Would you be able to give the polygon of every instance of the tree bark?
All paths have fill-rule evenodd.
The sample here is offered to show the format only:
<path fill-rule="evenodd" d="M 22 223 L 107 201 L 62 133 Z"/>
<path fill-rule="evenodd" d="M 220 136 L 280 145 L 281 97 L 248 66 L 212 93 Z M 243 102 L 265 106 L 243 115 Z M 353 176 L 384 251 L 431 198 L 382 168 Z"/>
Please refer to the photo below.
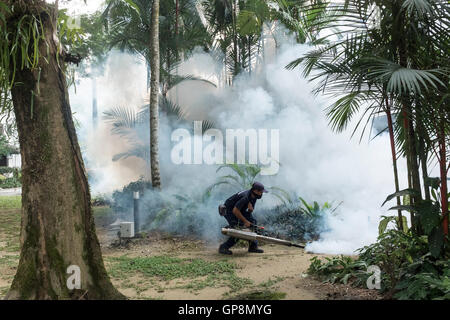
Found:
<path fill-rule="evenodd" d="M 404 147 L 407 166 L 407 177 L 408 187 L 409 189 L 413 189 L 412 182 L 411 167 L 411 163 L 410 159 L 411 159 L 409 151 L 409 145 L 408 122 L 407 117 L 408 117 L 404 108 L 402 106 L 403 127 L 405 143 L 405 149 Z M 416 230 L 416 221 L 414 212 L 411 211 L 410 214 L 411 224 L 411 228 L 412 230 Z M 411 205 L 413 203 L 413 199 L 410 195 L 409 200 Z"/>
<path fill-rule="evenodd" d="M 421 193 L 419 168 L 417 158 L 415 130 L 413 119 L 413 110 L 407 94 L 401 92 L 400 97 L 403 121 L 405 144 L 405 152 L 407 160 L 408 176 L 408 186 L 414 190 L 417 194 L 410 197 L 411 204 L 417 205 L 422 200 Z M 398 33 L 395 33 L 396 37 L 393 39 L 394 45 L 398 51 L 397 56 L 399 65 L 403 67 L 408 67 L 408 48 L 404 37 L 397 37 Z M 405 18 L 401 12 L 401 4 L 398 2 L 392 2 L 392 8 L 393 16 L 398 18 L 395 19 L 396 29 L 402 30 L 406 24 Z M 415 213 L 411 212 L 411 228 L 417 235 L 421 234 L 421 228 L 420 223 Z"/>
<path fill-rule="evenodd" d="M 413 188 L 416 193 L 416 195 L 412 197 L 413 201 L 415 205 L 419 204 L 422 200 L 421 188 L 419 167 L 418 162 L 417 147 L 416 136 L 415 132 L 414 123 L 412 119 L 412 111 L 409 106 L 409 111 L 410 117 L 409 121 L 408 142 L 409 143 L 408 150 L 411 161 L 411 172 L 412 184 Z M 416 217 L 416 235 L 423 235 L 423 229 L 419 220 Z"/>
<path fill-rule="evenodd" d="M 449 214 L 448 199 L 447 176 L 446 150 L 445 131 L 445 119 L 441 119 L 440 124 L 439 133 L 438 138 L 439 136 L 439 149 L 440 157 L 439 161 L 440 165 L 441 193 L 441 201 L 443 221 L 443 231 L 446 236 L 448 235 L 449 223 Z M 442 110 L 442 115 L 445 115 L 444 110 L 440 109 Z"/>
<path fill-rule="evenodd" d="M 234 58 L 234 66 L 233 79 L 240 71 L 240 67 L 238 63 L 238 61 L 240 61 L 239 57 L 239 53 L 237 35 L 237 5 L 238 5 L 236 0 L 233 0 L 233 3 L 231 4 L 232 10 L 232 22 L 233 38 Z"/>
<path fill-rule="evenodd" d="M 422 175 L 423 185 L 425 200 L 431 200 L 431 196 L 428 181 L 427 161 L 428 157 L 428 153 L 427 148 L 425 142 L 425 131 L 423 125 L 420 120 L 417 121 L 418 137 L 418 146 L 420 165 L 421 163 Z"/>
<path fill-rule="evenodd" d="M 398 178 L 397 159 L 395 147 L 394 134 L 392 119 L 389 102 L 387 96 L 385 99 L 387 120 L 388 124 L 388 128 L 390 140 L 392 160 L 393 164 L 395 191 L 399 193 L 399 182 Z M 398 213 L 398 223 L 397 223 L 399 231 L 403 231 L 403 219 L 401 210 L 399 208 Z M 396 196 L 398 207 L 402 204 L 399 196 Z"/>
<path fill-rule="evenodd" d="M 417 146 L 417 142 L 415 130 L 414 123 L 412 119 L 412 111 L 409 107 L 409 113 L 411 113 L 409 120 L 409 140 L 408 138 L 409 144 L 409 150 L 411 157 L 411 164 L 413 188 L 418 194 L 415 198 L 416 203 L 422 201 L 421 189 L 422 191 L 420 180 L 420 172 L 418 162 Z"/>
<path fill-rule="evenodd" d="M 6 299 L 112 299 L 125 298 L 112 285 L 105 269 L 92 215 L 89 186 L 76 135 L 69 102 L 65 75 L 58 62 L 62 63 L 62 57 L 57 58 L 57 45 L 55 41 L 55 20 L 53 8 L 43 2 L 34 1 L 22 6 L 24 12 L 8 18 L 8 25 L 15 25 L 23 14 L 35 14 L 38 7 L 45 35 L 45 42 L 40 39 L 39 48 L 41 57 L 35 70 L 17 68 L 15 84 L 11 91 L 19 138 L 22 161 L 22 195 L 21 250 L 18 268 Z M 68 276 L 67 267 L 74 264 L 80 268 L 81 289 L 70 290 L 67 285 Z M 29 4 L 33 6 L 33 12 L 29 12 Z"/>
<path fill-rule="evenodd" d="M 159 38 L 159 0 L 153 0 L 151 16 L 152 25 L 151 30 L 150 53 L 151 51 L 150 61 L 151 65 L 150 100 L 150 142 L 151 176 L 153 188 L 160 189 L 161 185 L 159 161 L 159 144 L 158 140 L 159 136 L 159 87 L 160 65 Z"/>

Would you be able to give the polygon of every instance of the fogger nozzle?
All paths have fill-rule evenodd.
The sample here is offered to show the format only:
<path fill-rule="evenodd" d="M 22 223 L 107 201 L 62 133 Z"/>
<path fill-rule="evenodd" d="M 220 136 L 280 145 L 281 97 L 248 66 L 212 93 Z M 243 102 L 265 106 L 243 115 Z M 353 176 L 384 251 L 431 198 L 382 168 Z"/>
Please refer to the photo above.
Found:
<path fill-rule="evenodd" d="M 306 247 L 304 245 L 296 244 L 292 242 L 285 240 L 275 238 L 261 235 L 251 231 L 233 229 L 231 228 L 222 228 L 221 232 L 225 235 L 236 238 L 245 240 L 256 241 L 262 241 L 264 242 L 276 244 L 288 246 L 293 246 L 301 248 L 302 248 Z"/>

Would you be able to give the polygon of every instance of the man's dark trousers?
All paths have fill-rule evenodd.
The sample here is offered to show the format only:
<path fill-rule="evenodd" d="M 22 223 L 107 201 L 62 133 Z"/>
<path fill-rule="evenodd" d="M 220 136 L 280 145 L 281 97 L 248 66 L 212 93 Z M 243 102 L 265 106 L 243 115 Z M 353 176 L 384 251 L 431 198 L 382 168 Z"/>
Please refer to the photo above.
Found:
<path fill-rule="evenodd" d="M 238 219 L 232 212 L 228 211 L 226 212 L 228 213 L 224 216 L 228 222 L 230 227 L 243 226 L 243 222 Z M 229 249 L 237 243 L 239 239 L 233 237 L 229 237 L 229 239 L 221 245 L 222 248 Z M 252 213 L 243 213 L 243 216 L 250 222 L 255 225 L 257 224 L 256 220 L 255 220 L 251 214 Z M 258 245 L 258 241 L 250 241 L 249 239 L 249 249 L 256 249 Z"/>

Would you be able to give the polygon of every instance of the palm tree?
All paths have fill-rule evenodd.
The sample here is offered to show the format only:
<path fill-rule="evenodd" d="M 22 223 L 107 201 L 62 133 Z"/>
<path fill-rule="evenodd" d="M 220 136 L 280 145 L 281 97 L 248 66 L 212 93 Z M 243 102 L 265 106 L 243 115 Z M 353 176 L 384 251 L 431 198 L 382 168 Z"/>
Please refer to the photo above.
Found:
<path fill-rule="evenodd" d="M 305 3 L 310 1 L 258 0 L 202 0 L 201 5 L 206 21 L 206 26 L 213 40 L 210 50 L 223 52 L 223 56 L 219 55 L 218 58 L 224 66 L 225 82 L 231 85 L 235 76 L 243 72 L 251 73 L 254 65 L 264 60 L 264 45 L 265 39 L 262 37 L 265 25 L 272 34 L 278 48 L 277 38 L 268 24 L 272 21 L 279 21 L 295 34 L 298 43 L 318 43 L 323 40 L 318 37 L 318 29 L 313 26 L 318 21 L 326 22 L 326 7 L 321 0 L 312 1 L 321 8 L 311 6 L 307 9 Z"/>
<path fill-rule="evenodd" d="M 160 187 L 160 181 L 158 153 L 158 103 L 160 92 L 165 99 L 170 89 L 183 81 L 200 79 L 190 75 L 181 76 L 174 73 L 182 59 L 187 59 L 196 46 L 207 44 L 209 38 L 197 12 L 194 1 L 188 0 L 179 0 L 175 2 L 171 0 L 155 1 L 151 2 L 146 0 L 108 0 L 106 9 L 103 14 L 103 18 L 111 36 L 111 47 L 116 47 L 142 56 L 147 63 L 150 82 L 150 142 L 151 174 L 155 189 Z M 138 154 L 144 155 L 142 147 L 134 150 L 140 150 Z"/>
<path fill-rule="evenodd" d="M 273 15 L 272 19 L 278 19 L 289 30 L 295 33 L 297 43 L 306 43 L 314 45 L 326 43 L 326 37 L 320 37 L 320 31 L 325 25 L 330 22 L 330 16 L 328 12 L 328 2 L 325 0 L 306 0 L 292 1 L 276 0 L 271 2 L 276 4 L 278 8 L 277 10 L 273 10 L 272 15 Z M 320 23 L 321 28 L 317 27 Z"/>
<path fill-rule="evenodd" d="M 418 140 L 433 146 L 431 136 L 439 136 L 441 155 L 439 159 L 442 168 L 446 166 L 445 146 L 447 125 L 443 119 L 445 115 L 440 104 L 428 104 L 429 96 L 437 96 L 440 101 L 448 91 L 448 41 L 442 35 L 449 26 L 449 4 L 438 1 L 415 0 L 375 1 L 359 1 L 347 0 L 343 2 L 331 2 L 327 7 L 333 22 L 328 24 L 327 29 L 348 23 L 346 30 L 342 30 L 335 39 L 291 63 L 288 67 L 292 68 L 303 62 L 304 74 L 319 82 L 316 92 L 324 92 L 336 98 L 335 102 L 328 108 L 328 114 L 332 128 L 338 131 L 344 130 L 353 117 L 362 111 L 362 116 L 359 121 L 357 127 L 365 120 L 367 124 L 372 117 L 382 112 L 387 114 L 397 192 L 399 191 L 397 182 L 395 141 L 407 158 L 409 187 L 412 191 L 412 203 L 421 203 L 421 191 L 418 160 Z M 417 217 L 411 213 L 413 228 L 417 233 L 421 232 Z M 437 116 L 439 124 L 432 124 L 425 128 L 421 127 L 420 123 L 428 123 Z M 448 214 L 448 204 L 442 199 L 444 221 Z M 379 12 L 379 24 L 373 24 L 375 14 Z M 445 172 L 441 172 L 441 181 L 445 180 Z M 320 21 L 315 27 L 323 29 Z M 399 224 L 403 221 L 399 210 Z M 441 183 L 441 188 L 446 189 L 445 183 Z M 426 161 L 421 162 L 422 167 L 427 165 Z M 392 121 L 395 115 L 396 121 Z"/>
<path fill-rule="evenodd" d="M 160 84 L 162 92 L 168 92 L 167 87 L 174 87 L 174 82 L 181 81 L 174 72 L 180 62 L 190 57 L 194 49 L 199 46 L 207 47 L 210 40 L 209 36 L 201 21 L 195 5 L 195 1 L 189 0 L 162 0 L 160 4 L 159 35 L 160 43 Z M 141 56 L 150 65 L 151 57 L 150 53 L 151 9 L 152 2 L 145 0 L 107 0 L 107 5 L 102 15 L 103 20 L 107 28 L 110 39 L 110 47 L 118 48 Z"/>
<path fill-rule="evenodd" d="M 150 102 L 149 106 L 150 118 L 150 153 L 151 175 L 152 186 L 156 189 L 160 189 L 161 187 L 159 163 L 159 145 L 158 141 L 159 135 L 159 106 L 158 102 L 159 92 L 159 80 L 160 74 L 159 70 L 160 64 L 159 35 L 159 0 L 153 0 L 153 3 L 151 11 L 151 23 L 150 58 L 151 77 L 150 92 Z"/>
<path fill-rule="evenodd" d="M 246 71 L 250 73 L 252 69 L 252 62 L 259 52 L 262 22 L 256 18 L 257 16 L 255 12 L 250 10 L 257 6 L 260 8 L 266 8 L 267 6 L 264 1 L 256 0 L 242 1 L 244 0 L 203 0 L 201 3 L 202 11 L 204 15 L 208 32 L 213 40 L 210 46 L 209 50 L 223 52 L 223 56 L 218 54 L 217 57 L 224 66 L 225 83 L 232 84 L 233 78 L 240 73 Z"/>

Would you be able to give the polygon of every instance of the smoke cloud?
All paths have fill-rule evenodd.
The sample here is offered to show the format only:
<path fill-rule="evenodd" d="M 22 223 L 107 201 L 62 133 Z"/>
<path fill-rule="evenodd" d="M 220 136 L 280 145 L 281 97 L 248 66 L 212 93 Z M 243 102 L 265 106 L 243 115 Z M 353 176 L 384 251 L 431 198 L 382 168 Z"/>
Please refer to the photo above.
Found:
<path fill-rule="evenodd" d="M 223 68 L 213 57 L 200 51 L 180 66 L 180 74 L 191 74 L 215 82 L 219 87 L 197 81 L 186 81 L 168 94 L 173 102 L 177 101 L 186 113 L 188 120 L 210 120 L 225 134 L 225 128 L 279 129 L 280 168 L 278 174 L 271 176 L 263 176 L 257 179 L 269 186 L 277 186 L 305 199 L 310 202 L 341 204 L 335 212 L 326 214 L 324 220 L 325 226 L 319 240 L 307 245 L 307 250 L 318 253 L 343 254 L 354 254 L 355 250 L 376 240 L 380 215 L 390 215 L 381 204 L 388 194 L 394 191 L 392 167 L 388 137 L 385 133 L 370 141 L 365 137 L 360 144 L 358 134 L 351 140 L 350 134 L 356 122 L 352 124 L 346 132 L 339 134 L 333 133 L 328 125 L 324 109 L 330 103 L 326 96 L 313 96 L 311 92 L 314 85 L 302 77 L 300 70 L 286 70 L 286 65 L 307 51 L 309 47 L 288 42 L 276 48 L 267 64 L 258 68 L 253 74 L 237 76 L 232 87 L 221 85 L 217 72 Z M 115 52 L 110 55 L 104 75 L 97 79 L 99 122 L 96 128 L 92 127 L 90 79 L 80 81 L 76 93 L 71 91 L 71 104 L 81 125 L 78 131 L 84 156 L 89 168 L 97 172 L 91 186 L 93 193 L 109 193 L 142 176 L 148 177 L 148 168 L 144 160 L 133 157 L 115 162 L 111 158 L 128 148 L 130 142 L 111 133 L 110 126 L 101 119 L 102 112 L 109 108 L 120 105 L 138 109 L 142 105 L 147 94 L 145 64 L 125 54 Z M 168 201 L 173 201 L 173 194 L 183 194 L 189 197 L 196 197 L 208 186 L 215 182 L 220 173 L 216 173 L 217 165 L 174 165 L 170 159 L 170 153 L 175 143 L 170 140 L 172 131 L 183 126 L 192 131 L 192 123 L 175 125 L 162 114 L 160 129 L 161 176 L 164 194 Z M 217 206 L 232 194 L 230 189 L 222 188 L 207 203 L 200 206 L 195 218 L 204 225 L 202 233 L 206 239 L 218 240 L 217 231 L 226 221 L 217 214 Z M 257 204 L 255 215 L 258 220 L 258 209 L 272 207 L 280 202 L 268 194 Z M 170 230 L 179 230 L 179 219 L 166 223 Z M 404 181 L 404 161 L 399 161 L 400 181 Z M 151 204 L 157 201 L 151 191 L 144 196 Z"/>

